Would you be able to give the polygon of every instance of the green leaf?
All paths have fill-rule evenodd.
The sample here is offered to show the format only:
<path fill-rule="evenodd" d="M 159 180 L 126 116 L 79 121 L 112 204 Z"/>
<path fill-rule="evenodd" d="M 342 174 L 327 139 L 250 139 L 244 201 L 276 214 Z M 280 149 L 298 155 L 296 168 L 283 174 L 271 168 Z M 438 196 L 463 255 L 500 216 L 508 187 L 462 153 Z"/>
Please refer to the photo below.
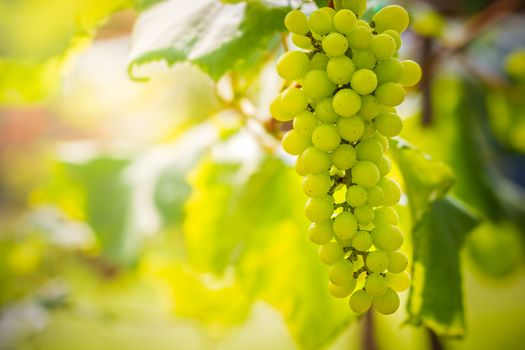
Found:
<path fill-rule="evenodd" d="M 276 33 L 284 30 L 283 20 L 289 8 L 271 1 L 253 1 L 234 4 L 224 4 L 214 0 L 207 0 L 190 2 L 183 0 L 171 0 L 155 5 L 140 15 L 136 25 L 130 57 L 129 72 L 133 76 L 134 68 L 147 62 L 164 60 L 170 65 L 178 62 L 189 61 L 197 65 L 215 79 L 220 78 L 224 73 L 237 67 L 267 48 Z"/>
<path fill-rule="evenodd" d="M 319 8 L 328 6 L 328 0 L 314 0 L 315 3 L 318 7 Z"/>
<path fill-rule="evenodd" d="M 448 197 L 431 202 L 429 209 L 415 226 L 413 232 L 413 282 L 407 307 L 410 317 L 409 321 L 414 324 L 423 324 L 442 336 L 463 336 L 465 328 L 459 254 L 468 233 L 479 224 L 479 219 L 472 214 L 464 206 Z"/>

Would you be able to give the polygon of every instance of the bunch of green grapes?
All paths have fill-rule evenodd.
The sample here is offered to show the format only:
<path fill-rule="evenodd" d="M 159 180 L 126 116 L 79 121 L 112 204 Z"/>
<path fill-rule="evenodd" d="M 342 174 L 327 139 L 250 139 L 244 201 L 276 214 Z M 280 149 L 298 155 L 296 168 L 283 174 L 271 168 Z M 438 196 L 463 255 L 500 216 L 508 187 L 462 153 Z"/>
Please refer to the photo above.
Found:
<path fill-rule="evenodd" d="M 343 0 L 335 2 L 335 9 L 326 7 L 313 11 L 309 17 L 299 10 L 289 11 L 284 23 L 291 33 L 293 44 L 302 49 L 285 52 L 277 61 L 277 73 L 291 84 L 277 96 L 270 105 L 272 116 L 280 122 L 293 121 L 293 128 L 284 135 L 282 145 L 287 153 L 297 156 L 296 172 L 303 177 L 303 191 L 309 198 L 305 207 L 306 216 L 312 223 L 308 231 L 311 241 L 319 245 L 320 260 L 329 267 L 329 289 L 332 295 L 339 298 L 349 297 L 350 308 L 357 313 L 364 313 L 371 307 L 384 314 L 391 314 L 399 308 L 398 292 L 409 288 L 409 276 L 405 271 L 408 259 L 399 249 L 403 243 L 403 236 L 398 227 L 398 214 L 394 208 L 401 196 L 400 186 L 388 176 L 392 164 L 385 154 L 389 147 L 389 139 L 399 134 L 402 128 L 402 121 L 395 109 L 405 98 L 405 87 L 416 85 L 421 76 L 421 69 L 415 61 L 397 59 L 397 52 L 401 44 L 401 34 L 408 26 L 409 17 L 404 8 L 394 5 L 385 7 L 377 12 L 369 24 L 360 18 L 366 7 L 366 0 Z"/>

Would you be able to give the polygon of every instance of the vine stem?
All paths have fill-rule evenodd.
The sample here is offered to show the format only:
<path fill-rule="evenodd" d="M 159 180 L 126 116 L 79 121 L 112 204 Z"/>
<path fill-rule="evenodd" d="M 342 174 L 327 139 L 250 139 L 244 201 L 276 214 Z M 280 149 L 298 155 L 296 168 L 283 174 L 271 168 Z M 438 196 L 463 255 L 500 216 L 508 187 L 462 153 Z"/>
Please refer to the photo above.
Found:
<path fill-rule="evenodd" d="M 377 345 L 375 341 L 374 335 L 373 318 L 373 313 L 371 309 L 363 316 L 362 341 L 363 339 L 362 346 L 362 350 L 378 350 Z"/>

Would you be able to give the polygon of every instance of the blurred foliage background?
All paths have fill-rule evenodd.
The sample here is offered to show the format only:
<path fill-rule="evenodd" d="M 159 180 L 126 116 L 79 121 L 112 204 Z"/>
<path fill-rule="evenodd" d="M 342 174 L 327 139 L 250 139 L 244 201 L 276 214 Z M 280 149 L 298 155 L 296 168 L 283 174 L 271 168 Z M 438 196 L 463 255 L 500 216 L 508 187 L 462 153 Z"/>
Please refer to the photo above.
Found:
<path fill-rule="evenodd" d="M 365 323 L 354 318 L 345 302 L 335 300 L 328 294 L 326 268 L 318 262 L 316 247 L 307 240 L 300 180 L 293 172 L 293 160 L 280 149 L 278 138 L 282 127 L 269 120 L 268 103 L 281 85 L 272 65 L 283 50 L 283 18 L 289 8 L 301 5 L 301 1 L 131 0 L 87 1 L 0 0 L 0 349 L 361 349 L 522 349 L 525 341 L 525 275 L 524 271 L 525 203 L 525 14 L 522 0 L 398 1 L 410 11 L 413 26 L 403 36 L 403 57 L 416 59 L 426 74 L 399 111 L 406 124 L 392 156 L 398 161 L 394 174 L 408 193 L 399 206 L 402 225 L 408 237 L 405 252 L 414 254 L 412 292 L 402 295 L 404 309 L 389 317 L 375 315 Z M 370 0 L 371 13 L 391 2 Z M 327 2 L 304 3 L 307 12 Z M 417 219 L 425 222 L 413 231 Z"/>

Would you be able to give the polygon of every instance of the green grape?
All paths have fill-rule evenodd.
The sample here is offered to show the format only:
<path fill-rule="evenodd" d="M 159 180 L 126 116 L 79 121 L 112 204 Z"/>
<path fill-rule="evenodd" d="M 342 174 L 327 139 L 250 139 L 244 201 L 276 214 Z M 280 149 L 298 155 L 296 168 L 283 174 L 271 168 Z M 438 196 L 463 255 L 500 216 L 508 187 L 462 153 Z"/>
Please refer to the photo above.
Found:
<path fill-rule="evenodd" d="M 378 250 L 369 252 L 366 258 L 366 265 L 370 271 L 377 273 L 381 273 L 387 269 L 389 265 L 389 258 L 387 253 L 383 251 Z"/>
<path fill-rule="evenodd" d="M 284 91 L 281 95 L 281 104 L 284 110 L 291 114 L 295 115 L 303 111 L 307 108 L 308 104 L 308 99 L 306 95 L 300 89 L 292 87 Z"/>
<path fill-rule="evenodd" d="M 375 207 L 383 205 L 384 201 L 384 193 L 383 189 L 379 186 L 374 186 L 368 189 L 368 196 L 367 205 L 372 206 L 370 207 Z"/>
<path fill-rule="evenodd" d="M 292 32 L 291 37 L 292 43 L 299 48 L 307 50 L 311 50 L 314 48 L 311 42 L 311 39 L 306 36 L 297 34 Z"/>
<path fill-rule="evenodd" d="M 308 20 L 306 16 L 302 11 L 298 10 L 292 10 L 285 16 L 284 22 L 286 27 L 289 32 L 304 36 L 308 33 L 309 29 L 308 24 Z"/>
<path fill-rule="evenodd" d="M 396 225 L 398 224 L 399 218 L 397 213 L 395 209 L 394 208 L 385 206 L 385 207 L 376 208 L 375 211 L 375 215 L 374 222 L 375 226 L 388 225 L 386 224 Z"/>
<path fill-rule="evenodd" d="M 403 73 L 399 81 L 403 86 L 408 87 L 416 85 L 420 80 L 422 76 L 421 68 L 417 62 L 410 60 L 405 60 L 401 62 L 403 66 Z"/>
<path fill-rule="evenodd" d="M 349 117 L 355 115 L 361 107 L 361 98 L 357 93 L 350 89 L 340 89 L 335 95 L 333 99 L 333 107 L 336 113 L 344 117 Z"/>
<path fill-rule="evenodd" d="M 314 146 L 323 151 L 334 151 L 339 144 L 341 140 L 337 129 L 335 125 L 331 124 L 321 124 L 315 128 L 312 134 L 312 142 Z"/>
<path fill-rule="evenodd" d="M 312 145 L 311 144 L 310 140 L 306 137 L 302 135 L 295 130 L 291 129 L 284 136 L 282 140 L 282 146 L 285 151 L 289 154 L 294 155 L 298 155 L 302 153 L 305 149 Z"/>
<path fill-rule="evenodd" d="M 337 169 L 341 170 L 345 170 L 349 169 L 356 163 L 357 159 L 357 154 L 355 150 L 352 145 L 346 144 L 341 144 L 332 152 L 331 157 L 331 162 Z"/>
<path fill-rule="evenodd" d="M 403 123 L 401 119 L 397 114 L 393 113 L 383 113 L 378 116 L 374 121 L 378 132 L 385 136 L 389 137 L 393 137 L 398 135 L 402 131 Z"/>
<path fill-rule="evenodd" d="M 359 207 L 365 204 L 366 203 L 368 194 L 366 189 L 364 187 L 357 185 L 352 185 L 347 189 L 346 196 L 346 200 L 348 204 L 355 208 Z"/>
<path fill-rule="evenodd" d="M 352 59 L 354 63 L 356 69 L 372 69 L 376 66 L 377 60 L 375 56 L 371 51 L 367 50 L 353 50 L 353 55 Z"/>
<path fill-rule="evenodd" d="M 394 107 L 402 103 L 405 97 L 406 93 L 402 85 L 398 83 L 391 82 L 387 82 L 382 84 L 378 86 L 376 90 L 375 95 L 379 102 L 387 106 Z"/>
<path fill-rule="evenodd" d="M 368 275 L 366 279 L 365 286 L 366 292 L 369 296 L 374 297 L 383 295 L 387 290 L 388 289 L 388 285 L 385 279 L 378 273 L 373 273 L 369 275 Z"/>
<path fill-rule="evenodd" d="M 320 246 L 319 251 L 319 255 L 321 262 L 327 265 L 332 265 L 344 258 L 344 252 L 341 246 L 336 242 L 330 242 Z"/>
<path fill-rule="evenodd" d="M 373 298 L 372 303 L 375 310 L 382 314 L 387 315 L 394 313 L 399 307 L 400 301 L 399 297 L 396 292 L 391 289 L 392 288 L 388 288 L 383 295 L 379 296 Z"/>
<path fill-rule="evenodd" d="M 366 312 L 370 309 L 372 302 L 372 301 L 371 297 L 367 294 L 365 290 L 361 289 L 356 291 L 351 295 L 351 296 L 349 300 L 349 304 L 352 311 L 358 314 L 362 314 Z"/>
<path fill-rule="evenodd" d="M 363 231 L 358 231 L 352 238 L 352 247 L 359 251 L 365 251 L 369 249 L 372 246 L 373 242 L 372 238 L 369 232 L 362 230 Z"/>
<path fill-rule="evenodd" d="M 372 207 L 365 205 L 355 208 L 354 213 L 355 218 L 356 218 L 359 223 L 360 224 L 365 225 L 371 222 L 374 218 L 374 211 Z"/>
<path fill-rule="evenodd" d="M 315 108 L 315 113 L 321 122 L 329 123 L 333 123 L 334 122 L 338 119 L 338 115 L 334 112 L 332 98 L 328 97 L 318 102 Z"/>
<path fill-rule="evenodd" d="M 317 174 L 328 170 L 332 165 L 328 154 L 314 147 L 309 147 L 300 155 L 301 163 L 305 162 L 303 163 L 306 169 L 306 173 Z"/>
<path fill-rule="evenodd" d="M 303 191 L 307 196 L 312 197 L 317 197 L 325 195 L 328 191 L 332 185 L 332 181 L 328 172 L 325 172 L 317 174 L 309 174 L 303 178 L 302 187 L 303 185 Z"/>
<path fill-rule="evenodd" d="M 309 62 L 308 56 L 304 52 L 298 51 L 288 51 L 281 56 L 277 62 L 276 68 L 278 73 L 283 79 L 290 80 L 298 80 L 302 78 L 305 74 L 308 68 Z"/>
<path fill-rule="evenodd" d="M 318 100 L 322 98 L 330 96 L 336 88 L 335 84 L 328 78 L 327 73 L 323 70 L 315 69 L 308 72 L 305 76 L 303 82 L 303 91 L 308 95 L 313 98 Z"/>
<path fill-rule="evenodd" d="M 399 251 L 388 252 L 389 256 L 389 260 L 390 264 L 389 265 L 388 270 L 393 273 L 400 273 L 406 270 L 406 269 L 408 265 L 408 260 L 407 256 L 403 253 Z"/>
<path fill-rule="evenodd" d="M 386 176 L 391 170 L 391 164 L 390 160 L 387 157 L 383 156 L 379 159 L 380 160 L 375 161 L 375 163 L 379 170 L 381 176 Z"/>
<path fill-rule="evenodd" d="M 374 70 L 377 76 L 377 78 L 380 83 L 389 82 L 399 82 L 403 73 L 403 66 L 402 62 L 395 58 L 389 58 L 384 60 L 377 65 Z"/>
<path fill-rule="evenodd" d="M 336 12 L 336 10 L 334 8 L 328 7 L 327 6 L 325 7 L 320 8 L 321 11 L 325 11 L 326 12 L 333 18 L 335 16 Z"/>
<path fill-rule="evenodd" d="M 295 171 L 301 176 L 305 176 L 309 173 L 308 164 L 304 159 L 300 156 L 296 158 L 295 165 Z"/>
<path fill-rule="evenodd" d="M 366 123 L 365 124 L 365 130 L 363 134 L 359 140 L 362 141 L 369 139 L 376 133 L 376 128 L 374 123 L 372 122 L 368 122 Z"/>
<path fill-rule="evenodd" d="M 365 130 L 365 124 L 362 119 L 358 116 L 353 116 L 346 118 L 338 118 L 336 125 L 337 129 L 341 137 L 345 140 L 351 142 L 357 141 L 363 134 Z"/>
<path fill-rule="evenodd" d="M 281 94 L 278 94 L 272 101 L 270 105 L 270 113 L 274 119 L 279 120 L 277 121 L 285 122 L 289 121 L 293 119 L 293 114 L 292 114 L 288 112 L 282 107 L 281 100 Z"/>
<path fill-rule="evenodd" d="M 308 111 L 302 111 L 294 117 L 293 122 L 293 128 L 300 134 L 306 137 L 310 138 L 313 131 L 319 123 L 317 119 L 314 114 Z"/>
<path fill-rule="evenodd" d="M 358 26 L 368 28 L 366 29 L 370 30 L 372 29 L 368 22 L 365 21 L 360 19 L 360 20 L 357 21 L 356 25 Z"/>
<path fill-rule="evenodd" d="M 332 221 L 328 219 L 327 221 L 311 223 L 308 231 L 310 240 L 314 243 L 319 245 L 328 243 L 334 238 L 334 234 L 333 230 Z"/>
<path fill-rule="evenodd" d="M 401 195 L 401 190 L 398 184 L 393 180 L 387 177 L 385 177 L 380 180 L 379 185 L 383 190 L 385 196 L 384 205 L 388 206 L 392 206 L 398 203 L 400 199 Z"/>
<path fill-rule="evenodd" d="M 351 85 L 352 89 L 361 95 L 367 95 L 374 91 L 377 85 L 377 78 L 375 74 L 372 70 L 364 69 L 359 69 L 352 75 L 351 80 Z"/>
<path fill-rule="evenodd" d="M 373 95 L 365 95 L 361 97 L 361 108 L 358 112 L 362 119 L 366 121 L 372 120 L 377 116 L 378 116 L 381 110 L 381 106 Z"/>
<path fill-rule="evenodd" d="M 403 235 L 396 226 L 392 225 L 383 225 L 381 226 L 377 226 L 371 233 L 373 240 L 375 246 L 379 249 L 389 252 L 394 251 L 400 248 L 403 242 Z"/>
<path fill-rule="evenodd" d="M 351 11 L 358 17 L 361 17 L 364 13 L 367 7 L 366 0 L 342 0 L 342 7 Z"/>
<path fill-rule="evenodd" d="M 351 59 L 345 56 L 341 56 L 330 59 L 328 63 L 326 68 L 327 74 L 330 80 L 336 84 L 342 85 L 349 83 L 352 76 L 355 70 L 354 64 Z"/>
<path fill-rule="evenodd" d="M 312 56 L 309 66 L 309 70 L 319 69 L 320 70 L 326 70 L 328 62 L 329 62 L 329 58 L 326 54 L 322 53 L 316 53 L 316 54 Z"/>
<path fill-rule="evenodd" d="M 357 282 L 356 280 L 352 278 L 349 283 L 346 284 L 342 286 L 339 286 L 330 282 L 329 283 L 329 291 L 331 295 L 337 298 L 344 298 L 350 295 L 354 290 L 356 286 Z"/>
<path fill-rule="evenodd" d="M 340 56 L 344 54 L 348 48 L 348 42 L 345 36 L 339 33 L 335 32 L 329 34 L 322 39 L 322 47 L 325 52 L 330 56 L 335 57 Z"/>
<path fill-rule="evenodd" d="M 333 25 L 332 21 L 332 17 L 329 12 L 319 9 L 312 12 L 309 18 L 308 23 L 310 29 L 314 32 L 320 35 L 324 35 L 332 31 Z"/>
<path fill-rule="evenodd" d="M 394 40 L 390 35 L 384 34 L 379 34 L 374 36 L 370 44 L 370 51 L 376 56 L 379 61 L 386 60 L 394 54 L 396 50 L 396 44 Z"/>
<path fill-rule="evenodd" d="M 344 286 L 350 284 L 354 278 L 353 277 L 353 270 L 354 272 L 353 266 L 351 262 L 345 259 L 343 259 L 330 267 L 329 272 L 329 278 L 332 283 L 338 286 Z"/>
<path fill-rule="evenodd" d="M 369 28 L 362 27 L 358 26 L 351 30 L 347 35 L 348 42 L 349 46 L 353 49 L 365 49 L 369 47 L 372 41 L 373 36 Z"/>
<path fill-rule="evenodd" d="M 409 16 L 407 12 L 403 7 L 396 5 L 390 5 L 383 8 L 374 15 L 372 20 L 374 21 L 375 29 L 379 34 L 389 29 L 393 29 L 399 33 L 402 33 L 408 27 L 409 21 Z"/>
<path fill-rule="evenodd" d="M 305 211 L 308 219 L 313 222 L 319 222 L 329 220 L 333 212 L 333 204 L 334 202 L 332 197 L 328 195 L 324 195 L 319 197 L 309 198 L 305 206 Z"/>
<path fill-rule="evenodd" d="M 397 274 L 389 273 L 385 273 L 385 278 L 388 284 L 394 291 L 398 292 L 402 292 L 406 290 L 410 287 L 410 279 L 409 275 L 405 272 Z"/>
<path fill-rule="evenodd" d="M 357 156 L 357 160 L 367 160 L 375 162 L 383 157 L 383 148 L 381 144 L 377 141 L 373 139 L 368 139 L 361 142 L 356 146 Z"/>
<path fill-rule="evenodd" d="M 354 13 L 346 9 L 342 9 L 337 12 L 333 18 L 333 23 L 336 30 L 340 33 L 345 34 L 349 34 L 352 29 L 356 27 L 357 19 Z"/>
<path fill-rule="evenodd" d="M 380 176 L 379 171 L 376 165 L 369 161 L 359 161 L 353 166 L 352 171 L 352 179 L 355 184 L 368 188 L 373 186 L 377 184 L 379 180 Z"/>
<path fill-rule="evenodd" d="M 385 30 L 382 34 L 386 34 L 391 36 L 394 40 L 396 44 L 396 51 L 399 50 L 402 44 L 402 40 L 400 35 L 401 34 L 396 31 L 392 29 L 387 29 L 389 30 Z"/>
<path fill-rule="evenodd" d="M 353 214 L 349 212 L 343 211 L 334 219 L 333 227 L 336 237 L 341 238 L 339 239 L 346 240 L 351 239 L 353 235 L 357 232 L 357 221 Z"/>
<path fill-rule="evenodd" d="M 389 148 L 389 142 L 388 138 L 378 133 L 375 133 L 372 138 L 374 140 L 378 141 L 381 145 L 382 146 L 384 151 L 387 151 Z"/>
<path fill-rule="evenodd" d="M 335 237 L 336 242 L 338 242 L 341 247 L 350 247 L 351 245 L 351 239 L 349 239 L 343 240 L 336 236 Z"/>

